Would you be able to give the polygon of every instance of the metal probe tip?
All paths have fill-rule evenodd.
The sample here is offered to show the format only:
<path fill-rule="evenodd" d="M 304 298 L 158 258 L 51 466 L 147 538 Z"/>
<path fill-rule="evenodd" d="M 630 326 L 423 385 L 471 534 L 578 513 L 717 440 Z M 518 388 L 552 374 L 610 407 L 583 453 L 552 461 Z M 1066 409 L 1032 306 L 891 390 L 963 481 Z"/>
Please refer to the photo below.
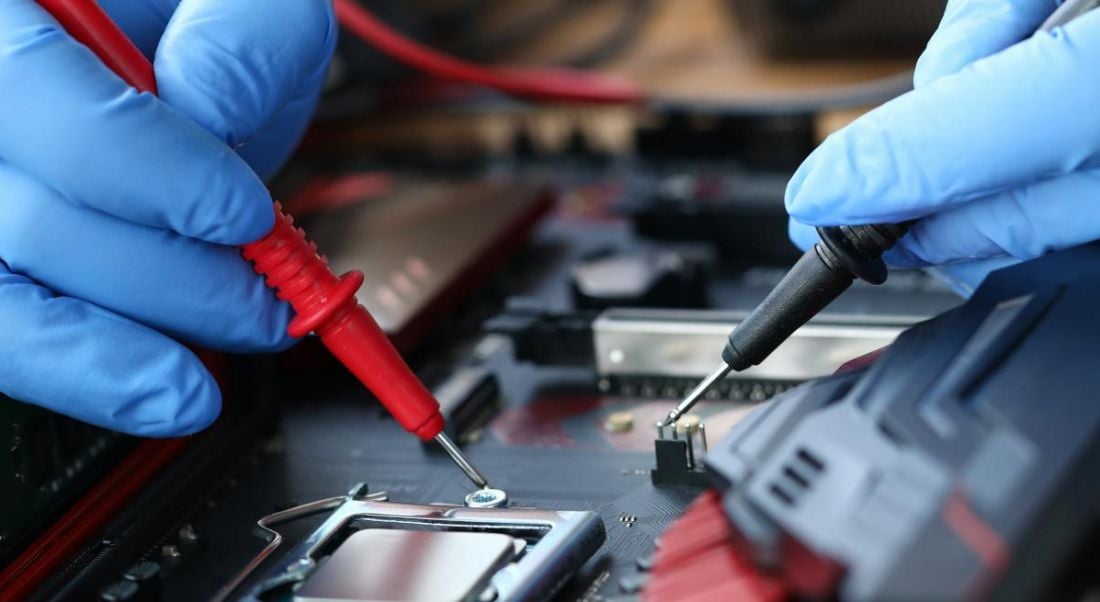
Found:
<path fill-rule="evenodd" d="M 487 480 L 468 459 L 451 439 L 445 433 L 441 432 L 434 438 L 443 448 L 451 458 L 471 481 L 479 488 L 486 488 L 490 485 Z"/>
<path fill-rule="evenodd" d="M 705 393 L 721 380 L 731 371 L 731 367 L 723 363 L 694 388 L 688 394 L 668 415 L 663 424 L 672 425 L 684 414 L 690 410 Z"/>

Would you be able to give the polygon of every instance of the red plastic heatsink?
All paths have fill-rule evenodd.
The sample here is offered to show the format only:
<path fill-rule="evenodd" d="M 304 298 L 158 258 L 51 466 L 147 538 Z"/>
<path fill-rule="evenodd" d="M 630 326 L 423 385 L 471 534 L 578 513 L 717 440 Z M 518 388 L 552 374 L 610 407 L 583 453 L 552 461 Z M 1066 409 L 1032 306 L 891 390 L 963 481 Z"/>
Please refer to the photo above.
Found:
<path fill-rule="evenodd" d="M 707 491 L 698 497 L 685 512 L 660 538 L 660 543 L 654 556 L 650 579 L 643 592 L 643 602 L 658 602 L 666 600 L 689 600 L 693 602 L 716 602 L 730 600 L 753 602 L 781 602 L 788 599 L 789 590 L 781 580 L 760 572 L 730 544 L 730 537 L 733 531 L 722 508 L 720 495 L 714 491 Z"/>

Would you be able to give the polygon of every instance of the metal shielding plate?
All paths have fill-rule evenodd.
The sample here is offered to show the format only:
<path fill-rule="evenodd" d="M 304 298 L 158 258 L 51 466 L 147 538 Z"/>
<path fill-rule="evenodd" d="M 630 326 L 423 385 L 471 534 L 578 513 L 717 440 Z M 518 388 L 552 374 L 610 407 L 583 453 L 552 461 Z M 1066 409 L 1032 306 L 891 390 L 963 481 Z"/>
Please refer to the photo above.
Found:
<path fill-rule="evenodd" d="M 485 589 L 494 573 L 511 560 L 515 549 L 513 538 L 503 534 L 485 533 L 433 531 L 413 531 L 386 529 L 365 529 L 352 533 L 308 579 L 295 594 L 295 601 L 301 602 L 367 601 L 374 602 L 448 602 L 474 599 Z"/>
<path fill-rule="evenodd" d="M 471 592 L 495 591 L 497 600 L 521 601 L 549 599 L 603 544 L 607 533 L 597 513 L 582 511 L 556 511 L 527 508 L 471 508 L 441 504 L 423 505 L 386 502 L 384 492 L 363 497 L 349 496 L 323 499 L 265 517 L 258 524 L 271 538 L 269 545 L 220 592 L 216 599 L 263 600 L 269 591 L 298 583 L 295 600 L 347 600 L 402 599 L 461 600 Z M 408 598 L 332 597 L 309 584 L 324 584 L 326 568 L 336 557 L 338 563 L 330 570 L 340 570 L 343 557 L 358 561 L 357 570 L 375 572 L 372 562 L 380 565 L 379 573 L 393 581 L 407 575 L 423 575 L 442 582 L 457 579 L 457 574 L 469 571 L 488 581 L 458 588 L 453 582 L 436 594 Z M 271 526 L 326 511 L 332 511 L 326 520 L 276 564 L 260 572 L 259 566 L 283 539 Z M 400 533 L 393 541 L 386 541 L 388 552 L 356 550 L 355 534 L 341 537 L 350 528 L 356 532 L 385 531 Z M 438 558 L 426 560 L 421 557 L 426 549 L 445 557 L 454 551 L 448 546 L 456 541 L 464 549 L 456 575 L 441 567 L 449 561 Z M 253 584 L 243 596 L 231 595 L 247 579 L 254 579 Z M 504 539 L 468 539 L 470 534 L 490 535 Z M 431 535 L 462 535 L 462 539 L 436 539 Z M 350 540 L 353 546 L 346 552 L 342 551 Z"/>
<path fill-rule="evenodd" d="M 599 376 L 654 376 L 703 377 L 712 371 L 730 332 L 746 315 L 741 313 L 706 311 L 612 309 L 603 314 L 593 323 L 596 364 Z M 732 374 L 727 378 L 802 381 L 830 374 L 846 361 L 888 345 L 904 330 L 921 319 L 916 317 L 848 317 L 820 315 L 798 330 L 760 365 Z"/>

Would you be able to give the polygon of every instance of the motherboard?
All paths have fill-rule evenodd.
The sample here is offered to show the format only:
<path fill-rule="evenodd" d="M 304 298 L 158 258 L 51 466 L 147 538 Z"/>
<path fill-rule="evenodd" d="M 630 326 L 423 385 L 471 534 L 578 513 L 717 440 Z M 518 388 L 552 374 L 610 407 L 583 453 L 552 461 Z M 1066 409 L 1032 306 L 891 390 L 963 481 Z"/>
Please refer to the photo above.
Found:
<path fill-rule="evenodd" d="M 769 362 L 725 382 L 694 410 L 683 433 L 661 454 L 654 425 L 713 360 L 725 335 L 782 274 L 786 250 L 772 264 L 727 267 L 712 247 L 638 235 L 629 216 L 636 204 L 611 213 L 607 184 L 578 184 L 564 194 L 533 178 L 462 184 L 384 179 L 353 170 L 315 178 L 287 206 L 299 206 L 334 266 L 363 269 L 372 283 L 361 301 L 383 319 L 392 337 L 436 393 L 454 438 L 508 500 L 479 508 L 468 483 L 440 450 L 408 436 L 372 398 L 309 340 L 279 358 L 229 358 L 226 413 L 210 431 L 186 440 L 118 512 L 96 524 L 95 536 L 75 557 L 42 577 L 38 591 L 73 599 L 351 599 L 336 585 L 352 579 L 361 554 L 408 557 L 410 549 L 429 549 L 456 573 L 482 576 L 453 589 L 377 593 L 380 599 L 476 599 L 492 589 L 502 599 L 629 600 L 641 595 L 640 567 L 647 567 L 656 541 L 708 485 L 703 464 L 707 449 L 770 398 L 888 344 L 907 327 L 959 303 L 945 288 L 920 273 L 901 274 L 884 288 L 860 287 L 800 332 Z M 93 484 L 129 450 L 151 444 L 113 435 L 10 402 L 13 419 L 5 423 L 11 469 L 3 475 L 24 494 L 5 500 L 5 523 L 56 538 L 58 509 L 96 491 Z M 25 541 L 10 548 L 9 584 L 38 563 L 26 557 Z M 458 231 L 438 231 L 447 209 L 476 218 Z M 52 458 L 45 468 L 24 458 Z"/>

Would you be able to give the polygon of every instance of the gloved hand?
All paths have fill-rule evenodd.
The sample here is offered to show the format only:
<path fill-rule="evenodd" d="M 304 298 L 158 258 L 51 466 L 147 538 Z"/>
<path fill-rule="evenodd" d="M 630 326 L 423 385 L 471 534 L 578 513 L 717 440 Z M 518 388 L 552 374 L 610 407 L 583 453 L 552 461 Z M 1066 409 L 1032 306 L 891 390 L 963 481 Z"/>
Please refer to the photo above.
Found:
<path fill-rule="evenodd" d="M 268 174 L 288 156 L 315 106 L 337 31 L 327 0 L 100 0 L 102 4 L 154 62 L 161 98 L 134 92 L 31 0 L 0 0 L 0 251 L 0 392 L 93 423 L 135 434 L 161 436 L 191 433 L 211 423 L 221 407 L 218 387 L 197 358 L 174 339 L 235 353 L 274 350 L 292 343 L 284 332 L 291 312 L 263 284 L 233 246 L 263 237 L 273 225 L 272 200 L 257 174 Z"/>
<path fill-rule="evenodd" d="M 941 25 L 917 65 L 914 90 L 871 112 L 827 139 L 803 164 L 789 184 L 786 198 L 792 239 L 805 249 L 817 239 L 811 226 L 895 222 L 923 217 L 887 257 L 890 264 L 903 267 L 934 266 L 962 295 L 971 292 L 991 270 L 1058 249 L 1100 238 L 1100 37 L 1100 10 L 1087 14 L 1054 32 L 1031 35 L 1059 4 L 1053 0 L 951 0 Z"/>

